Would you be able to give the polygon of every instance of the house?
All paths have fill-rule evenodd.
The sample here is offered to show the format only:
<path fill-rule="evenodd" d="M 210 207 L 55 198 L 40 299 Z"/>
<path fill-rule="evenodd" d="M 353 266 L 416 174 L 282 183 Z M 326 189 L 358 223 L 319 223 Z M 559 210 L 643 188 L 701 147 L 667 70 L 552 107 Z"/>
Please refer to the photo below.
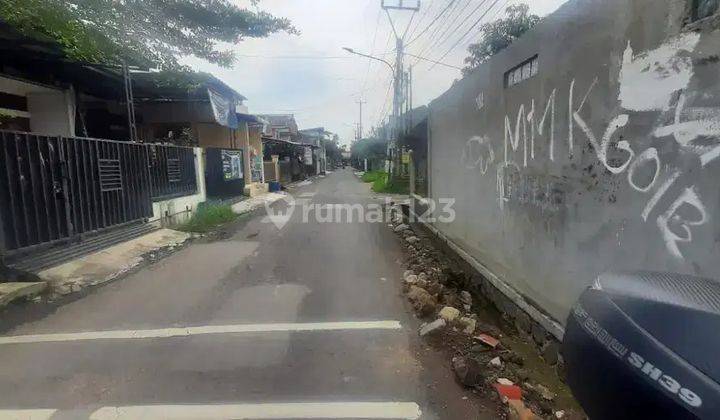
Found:
<path fill-rule="evenodd" d="M 0 129 L 38 133 L 43 135 L 90 136 L 113 139 L 128 138 L 127 113 L 122 111 L 121 103 L 124 99 L 123 80 L 118 67 L 95 65 L 68 60 L 59 44 L 25 36 L 6 24 L 0 22 Z M 117 114 L 87 115 L 85 111 L 88 103 L 110 100 L 116 104 Z M 88 131 L 101 123 L 105 126 L 104 130 Z"/>
<path fill-rule="evenodd" d="M 261 133 L 264 121 L 250 114 L 244 102 L 246 98 L 212 75 L 164 72 L 160 73 L 133 73 L 133 85 L 139 134 L 141 138 L 170 143 L 197 146 L 221 151 L 211 150 L 209 156 L 217 161 L 215 155 L 222 154 L 222 159 L 234 159 L 234 154 L 241 154 L 241 172 L 217 174 L 215 182 L 209 183 L 209 194 L 223 197 L 242 194 L 253 196 L 267 191 L 262 168 L 262 147 Z M 218 183 L 216 192 L 213 185 Z M 234 186 L 227 185 L 231 180 Z"/>
<path fill-rule="evenodd" d="M 261 114 L 257 116 L 267 122 L 264 128 L 262 134 L 269 138 L 281 140 L 296 141 L 298 136 L 298 126 L 293 114 Z"/>
<path fill-rule="evenodd" d="M 327 158 L 325 145 L 325 141 L 329 140 L 333 133 L 327 131 L 322 127 L 318 127 L 316 128 L 304 129 L 299 131 L 302 143 L 314 146 L 313 155 L 313 163 L 315 174 L 325 174 L 327 167 Z"/>
<path fill-rule="evenodd" d="M 262 134 L 263 142 L 268 150 L 265 154 L 265 162 L 272 163 L 273 156 L 276 156 L 278 167 L 279 181 L 283 183 L 299 180 L 317 174 L 314 158 L 315 154 L 313 150 L 318 147 L 311 144 L 304 144 L 296 121 L 293 114 L 261 114 L 257 116 L 266 122 Z M 275 169 L 266 171 L 266 173 L 272 173 Z M 274 167 L 271 165 L 265 164 L 269 167 Z"/>

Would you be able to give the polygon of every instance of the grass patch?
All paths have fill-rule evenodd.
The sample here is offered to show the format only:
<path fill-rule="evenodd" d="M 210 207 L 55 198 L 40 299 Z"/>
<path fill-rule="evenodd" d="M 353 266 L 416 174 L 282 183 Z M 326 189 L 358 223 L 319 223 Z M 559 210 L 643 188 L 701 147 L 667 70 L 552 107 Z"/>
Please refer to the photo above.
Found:
<path fill-rule="evenodd" d="M 398 180 L 390 181 L 388 173 L 383 172 L 373 181 L 372 190 L 377 193 L 400 194 L 405 194 L 409 193 L 409 184 L 407 180 Z"/>
<path fill-rule="evenodd" d="M 374 170 L 376 171 L 370 171 L 366 172 L 362 175 L 361 180 L 366 183 L 373 183 L 380 178 L 381 178 L 386 175 L 384 171 L 378 170 Z"/>
<path fill-rule="evenodd" d="M 198 207 L 198 209 L 188 221 L 178 226 L 178 230 L 187 232 L 206 233 L 221 225 L 231 222 L 239 216 L 234 213 L 231 206 L 227 204 L 203 204 Z"/>

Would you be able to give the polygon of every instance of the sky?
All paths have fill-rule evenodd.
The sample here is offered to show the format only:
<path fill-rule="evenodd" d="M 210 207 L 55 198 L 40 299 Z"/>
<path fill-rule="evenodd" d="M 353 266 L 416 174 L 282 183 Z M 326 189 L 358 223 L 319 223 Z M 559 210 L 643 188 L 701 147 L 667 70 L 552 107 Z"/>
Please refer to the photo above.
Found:
<path fill-rule="evenodd" d="M 363 100 L 363 131 L 366 136 L 372 126 L 379 126 L 392 109 L 391 69 L 381 62 L 353 55 L 341 49 L 346 47 L 393 62 L 395 45 L 388 17 L 380 6 L 381 0 L 261 0 L 257 7 L 274 15 L 288 18 L 302 34 L 296 35 L 281 33 L 258 39 L 247 39 L 233 46 L 238 58 L 232 68 L 222 68 L 190 56 L 183 61 L 196 70 L 210 72 L 248 98 L 246 104 L 252 114 L 277 113 L 294 114 L 300 128 L 324 127 L 340 136 L 341 143 L 348 144 L 355 138 L 359 114 L 359 101 Z M 523 0 L 421 0 L 420 9 L 415 15 L 410 11 L 391 11 L 390 15 L 397 31 L 401 34 L 409 27 L 406 38 L 406 52 L 462 68 L 468 44 L 478 41 L 479 25 L 503 16 L 506 6 Z M 413 107 L 425 105 L 448 89 L 455 79 L 461 79 L 461 70 L 406 56 L 404 63 L 413 65 Z M 567 0 L 525 0 L 535 14 L 544 16 L 555 10 Z M 240 7 L 251 7 L 248 0 L 235 0 Z M 429 25 L 447 6 L 447 10 L 433 25 Z"/>

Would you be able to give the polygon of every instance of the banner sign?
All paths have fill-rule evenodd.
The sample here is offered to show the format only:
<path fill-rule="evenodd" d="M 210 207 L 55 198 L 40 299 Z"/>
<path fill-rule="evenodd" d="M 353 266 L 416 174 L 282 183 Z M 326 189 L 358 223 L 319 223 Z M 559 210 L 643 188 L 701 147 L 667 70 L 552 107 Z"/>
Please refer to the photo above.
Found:
<path fill-rule="evenodd" d="M 225 181 L 237 180 L 238 179 L 243 179 L 243 175 L 242 150 L 227 150 L 223 149 L 221 152 L 221 156 L 223 168 L 223 177 Z"/>

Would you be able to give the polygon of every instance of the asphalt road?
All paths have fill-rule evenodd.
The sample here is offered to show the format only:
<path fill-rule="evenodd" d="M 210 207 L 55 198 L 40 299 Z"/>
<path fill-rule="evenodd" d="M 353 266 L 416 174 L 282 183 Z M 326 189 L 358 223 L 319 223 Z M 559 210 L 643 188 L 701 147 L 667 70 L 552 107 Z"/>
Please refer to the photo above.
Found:
<path fill-rule="evenodd" d="M 194 243 L 169 257 L 61 307 L 41 319 L 25 322 L 0 336 L 0 418 L 124 418 L 383 418 L 462 419 L 493 417 L 455 382 L 446 356 L 426 346 L 417 335 L 418 325 L 400 294 L 402 247 L 385 223 L 353 222 L 321 223 L 313 216 L 345 204 L 378 204 L 382 202 L 348 170 L 340 170 L 290 191 L 296 203 L 279 202 L 272 206 L 279 212 L 294 209 L 288 222 L 280 228 L 269 221 L 285 221 L 282 217 L 269 219 L 263 210 L 231 228 L 224 239 Z M 303 221 L 303 204 L 313 204 L 315 210 L 307 211 L 307 221 Z"/>

